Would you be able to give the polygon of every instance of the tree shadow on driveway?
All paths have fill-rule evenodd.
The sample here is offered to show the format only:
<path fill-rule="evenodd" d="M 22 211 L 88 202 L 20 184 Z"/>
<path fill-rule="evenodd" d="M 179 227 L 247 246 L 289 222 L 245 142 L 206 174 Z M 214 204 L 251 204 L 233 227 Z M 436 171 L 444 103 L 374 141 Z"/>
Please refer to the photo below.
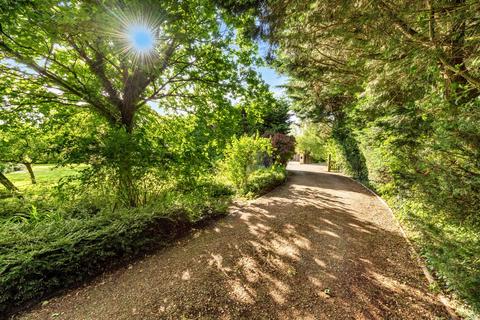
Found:
<path fill-rule="evenodd" d="M 231 215 L 211 226 L 193 232 L 191 236 L 181 240 L 173 247 L 161 251 L 126 268 L 106 274 L 89 286 L 75 290 L 26 315 L 24 319 L 47 319 L 53 313 L 57 314 L 56 319 L 213 319 L 428 319 L 449 318 L 444 308 L 428 290 L 428 285 L 415 259 L 411 257 L 408 245 L 401 235 L 394 219 L 376 198 L 354 182 L 344 177 L 320 172 L 296 171 L 287 184 L 250 203 L 238 203 L 231 207 Z"/>

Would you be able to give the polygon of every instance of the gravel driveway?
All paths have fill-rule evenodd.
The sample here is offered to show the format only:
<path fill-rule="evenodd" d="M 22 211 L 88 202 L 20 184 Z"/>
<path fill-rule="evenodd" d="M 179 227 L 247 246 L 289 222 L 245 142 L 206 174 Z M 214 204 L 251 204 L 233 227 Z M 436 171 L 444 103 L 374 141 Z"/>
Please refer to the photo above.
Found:
<path fill-rule="evenodd" d="M 174 245 L 138 261 L 132 265 L 104 274 L 91 283 L 52 300 L 14 319 L 83 319 L 87 320 L 144 319 L 445 319 L 449 317 L 443 307 L 429 291 L 427 282 L 392 216 L 379 200 L 353 181 L 340 175 L 326 173 L 323 166 L 291 164 L 289 182 L 253 202 L 233 204 L 229 216 L 204 229 L 194 231 Z"/>

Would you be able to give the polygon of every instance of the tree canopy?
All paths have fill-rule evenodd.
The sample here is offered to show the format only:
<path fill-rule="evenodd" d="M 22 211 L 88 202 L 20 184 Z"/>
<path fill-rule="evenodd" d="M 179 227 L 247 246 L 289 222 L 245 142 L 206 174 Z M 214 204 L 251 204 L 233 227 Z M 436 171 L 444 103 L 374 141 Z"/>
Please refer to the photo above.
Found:
<path fill-rule="evenodd" d="M 77 118 L 78 127 L 86 129 L 79 133 L 72 123 L 63 133 L 77 139 L 60 138 L 62 143 L 57 152 L 67 151 L 65 161 L 93 163 L 101 171 L 109 167 L 115 176 L 122 199 L 134 206 L 138 203 L 137 181 L 151 168 L 145 161 L 158 165 L 173 156 L 173 147 L 167 143 L 170 137 L 157 130 L 155 126 L 172 125 L 172 121 L 181 121 L 191 136 L 188 143 L 199 152 L 182 151 L 178 158 L 213 160 L 229 138 L 241 131 L 252 133 L 257 131 L 278 130 L 287 131 L 287 107 L 273 97 L 254 70 L 254 64 L 261 63 L 255 52 L 255 45 L 234 31 L 230 25 L 236 20 L 224 15 L 209 1 L 134 1 L 113 3 L 106 1 L 61 1 L 28 1 L 22 4 L 4 1 L 0 28 L 0 68 L 3 74 L 0 80 L 5 108 L 15 110 L 47 108 L 51 114 L 80 113 L 88 116 L 82 119 Z M 15 159 L 34 157 L 33 144 L 41 143 L 41 139 L 32 139 L 34 132 L 18 132 L 20 126 L 16 126 L 17 133 L 9 138 L 9 151 L 18 150 Z M 281 117 L 269 124 L 275 112 L 269 111 L 277 105 L 283 107 Z M 23 130 L 33 130 L 37 126 L 21 122 Z M 29 152 L 19 145 L 29 139 Z M 186 116 L 183 120 L 174 120 L 174 114 Z M 137 39 L 144 42 L 138 47 Z"/>

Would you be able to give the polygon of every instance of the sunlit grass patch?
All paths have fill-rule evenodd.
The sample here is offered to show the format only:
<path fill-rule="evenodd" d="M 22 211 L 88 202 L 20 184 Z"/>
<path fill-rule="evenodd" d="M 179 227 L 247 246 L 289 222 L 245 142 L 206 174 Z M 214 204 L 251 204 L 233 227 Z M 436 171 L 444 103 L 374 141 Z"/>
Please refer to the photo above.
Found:
<path fill-rule="evenodd" d="M 58 183 L 61 179 L 70 176 L 78 175 L 78 172 L 82 169 L 86 168 L 86 165 L 80 165 L 73 167 L 60 167 L 50 164 L 40 164 L 32 166 L 38 185 L 49 185 Z M 22 189 L 31 186 L 31 182 L 29 172 L 25 169 L 21 171 L 12 172 L 5 175 L 19 188 Z"/>

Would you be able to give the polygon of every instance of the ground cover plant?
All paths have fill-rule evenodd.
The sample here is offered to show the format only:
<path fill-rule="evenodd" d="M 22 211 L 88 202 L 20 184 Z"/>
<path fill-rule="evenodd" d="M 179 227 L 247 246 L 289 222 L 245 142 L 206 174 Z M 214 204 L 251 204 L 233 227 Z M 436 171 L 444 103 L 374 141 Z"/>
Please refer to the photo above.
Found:
<path fill-rule="evenodd" d="M 55 289 L 64 288 L 102 272 L 102 267 L 112 263 L 113 259 L 119 257 L 129 258 L 154 247 L 158 247 L 185 231 L 192 225 L 206 218 L 225 213 L 232 192 L 224 186 L 205 185 L 189 192 L 165 189 L 157 195 L 156 201 L 135 209 L 98 207 L 96 203 L 82 201 L 73 206 L 57 203 L 55 197 L 48 199 L 34 199 L 30 193 L 28 204 L 15 202 L 2 203 L 0 238 L 1 249 L 0 278 L 1 287 L 0 302 L 2 313 L 31 299 L 38 299 Z M 54 173 L 56 177 L 62 174 L 61 169 Z M 55 192 L 39 186 L 44 191 Z"/>

